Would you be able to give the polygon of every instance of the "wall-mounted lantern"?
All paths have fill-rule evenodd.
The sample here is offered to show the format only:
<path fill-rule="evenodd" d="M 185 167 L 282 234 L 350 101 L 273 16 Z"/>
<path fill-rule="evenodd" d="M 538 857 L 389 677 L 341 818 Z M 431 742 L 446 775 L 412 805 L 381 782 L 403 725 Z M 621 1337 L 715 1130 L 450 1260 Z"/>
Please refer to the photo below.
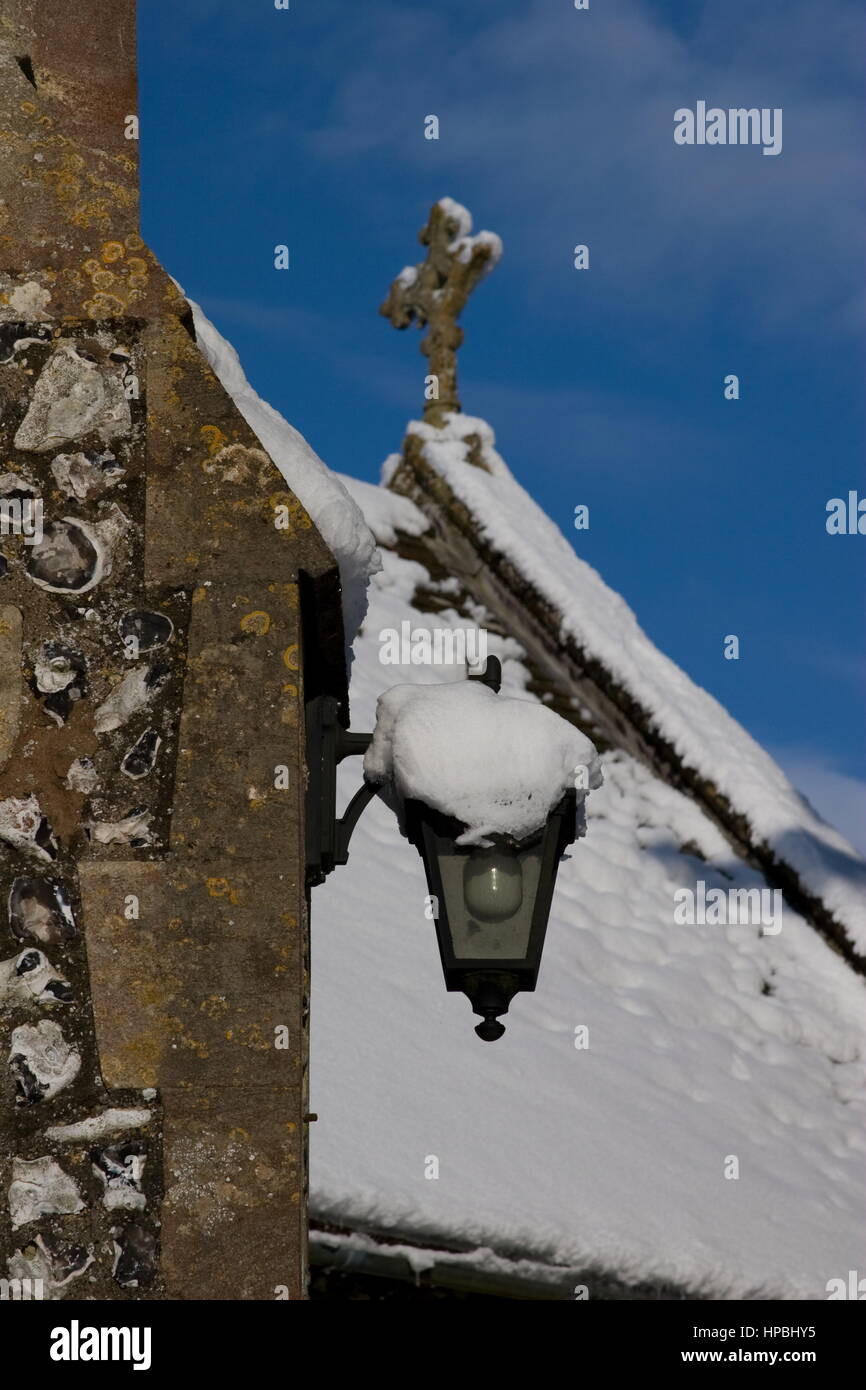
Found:
<path fill-rule="evenodd" d="M 455 843 L 464 828 L 462 823 L 430 809 L 420 801 L 406 802 L 407 833 L 422 855 L 429 891 L 437 905 L 436 930 L 447 990 L 462 990 L 483 1020 L 474 1030 L 484 1040 L 496 1040 L 506 1031 L 498 1019 L 517 992 L 535 990 L 559 861 L 565 849 L 575 839 L 575 793 L 565 795 L 538 834 L 516 846 L 499 836 L 490 848 L 464 847 Z"/>
<path fill-rule="evenodd" d="M 430 894 L 435 902 L 437 939 L 447 990 L 464 992 L 482 1021 L 474 1031 L 484 1040 L 496 1040 L 506 1031 L 499 1021 L 516 992 L 535 990 L 560 857 L 576 835 L 576 793 L 567 790 L 537 833 L 517 843 L 503 835 L 492 836 L 486 848 L 456 843 L 466 826 L 418 800 L 407 800 L 404 809 L 406 835 L 422 855 Z M 380 787 L 365 780 L 341 819 L 336 818 L 336 767 L 344 757 L 366 753 L 373 735 L 345 733 L 337 723 L 337 702 L 327 696 L 311 701 L 307 711 L 309 779 L 307 829 L 309 884 L 320 884 L 334 867 L 347 862 L 350 836 L 362 812 Z M 502 680 L 499 659 L 490 657 L 481 681 L 498 694 Z"/>

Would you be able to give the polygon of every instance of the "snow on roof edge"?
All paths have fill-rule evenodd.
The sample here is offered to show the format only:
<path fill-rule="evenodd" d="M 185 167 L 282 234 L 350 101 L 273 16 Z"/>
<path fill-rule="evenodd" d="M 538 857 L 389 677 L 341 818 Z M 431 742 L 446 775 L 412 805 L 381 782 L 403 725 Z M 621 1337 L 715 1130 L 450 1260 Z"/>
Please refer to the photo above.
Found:
<path fill-rule="evenodd" d="M 586 1297 L 593 1297 L 594 1285 L 584 1283 L 588 1277 L 615 1288 L 619 1299 L 629 1290 L 635 1299 L 647 1297 L 643 1290 L 652 1287 L 654 1297 L 724 1298 L 720 1290 L 698 1289 L 665 1278 L 634 1274 L 633 1278 L 620 1271 L 606 1273 L 585 1264 L 550 1263 L 530 1255 L 503 1254 L 488 1245 L 462 1251 L 431 1243 L 430 1233 L 419 1244 L 409 1238 L 383 1240 L 362 1229 L 333 1230 L 316 1226 L 314 1217 L 309 1231 L 311 1263 L 314 1267 L 333 1267 L 342 1272 L 405 1280 L 411 1275 L 417 1284 L 423 1274 L 430 1274 L 433 1287 L 466 1286 L 459 1273 L 466 1270 L 479 1286 L 477 1291 L 502 1296 L 506 1287 L 518 1298 L 575 1299 L 579 1287 L 586 1288 Z M 383 1260 L 395 1267 L 386 1274 L 380 1267 Z M 397 1267 L 402 1260 L 407 1267 L 404 1275 Z"/>
<path fill-rule="evenodd" d="M 312 520 L 337 561 L 340 573 L 347 655 L 351 660 L 351 644 L 366 614 L 368 581 L 383 567 L 375 539 L 364 518 L 363 512 L 335 472 L 331 471 L 302 436 L 275 408 L 261 398 L 248 381 L 237 352 L 196 302 L 186 297 L 192 311 L 197 341 L 209 365 Z"/>

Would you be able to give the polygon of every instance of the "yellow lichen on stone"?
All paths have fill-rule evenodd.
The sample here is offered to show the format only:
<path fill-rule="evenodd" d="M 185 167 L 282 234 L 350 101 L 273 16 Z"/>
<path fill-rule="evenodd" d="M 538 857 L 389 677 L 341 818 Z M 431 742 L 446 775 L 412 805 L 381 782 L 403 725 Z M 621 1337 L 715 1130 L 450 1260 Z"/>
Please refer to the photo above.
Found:
<path fill-rule="evenodd" d="M 229 1008 L 228 1002 L 224 996 L 212 995 L 206 999 L 202 1000 L 199 1006 L 199 1011 L 207 1014 L 208 1017 L 215 1018 L 227 1012 Z"/>
<path fill-rule="evenodd" d="M 111 219 L 111 213 L 105 199 L 98 198 L 87 202 L 79 203 L 69 218 L 74 225 L 81 228 L 88 228 L 96 224 L 102 224 L 108 227 Z"/>
<path fill-rule="evenodd" d="M 213 455 L 219 452 L 227 443 L 227 438 L 221 430 L 216 425 L 205 425 L 200 428 L 200 432 L 208 449 L 209 454 Z"/>
<path fill-rule="evenodd" d="M 242 631 L 253 633 L 260 636 L 266 635 L 270 628 L 271 624 L 270 616 L 265 611 L 254 611 L 245 615 L 241 620 L 239 625 Z"/>
<path fill-rule="evenodd" d="M 243 1046 L 255 1051 L 265 1052 L 270 1051 L 272 1044 L 271 1040 L 263 1035 L 259 1023 L 249 1023 L 237 1032 L 237 1041 Z"/>
<path fill-rule="evenodd" d="M 46 170 L 41 176 L 46 183 L 52 183 L 57 197 L 62 200 L 69 201 L 79 196 L 81 191 L 81 181 L 67 170 Z"/>
<path fill-rule="evenodd" d="M 117 296 L 100 291 L 89 300 L 85 301 L 84 307 L 90 318 L 105 318 L 123 316 L 127 305 L 124 300 Z"/>
<path fill-rule="evenodd" d="M 195 1053 L 201 1060 L 206 1060 L 210 1055 L 208 1047 L 206 1043 L 182 1034 L 180 1038 L 180 1046 Z"/>
<path fill-rule="evenodd" d="M 239 899 L 236 892 L 232 887 L 228 879 L 215 877 L 207 879 L 206 883 L 209 895 L 215 898 L 227 898 L 230 903 L 234 905 L 239 905 Z"/>

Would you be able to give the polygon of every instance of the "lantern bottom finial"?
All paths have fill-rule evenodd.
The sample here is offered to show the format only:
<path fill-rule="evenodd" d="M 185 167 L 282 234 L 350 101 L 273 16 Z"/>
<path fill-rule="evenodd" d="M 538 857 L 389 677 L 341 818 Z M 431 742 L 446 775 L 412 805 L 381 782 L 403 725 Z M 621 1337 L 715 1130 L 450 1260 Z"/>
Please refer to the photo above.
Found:
<path fill-rule="evenodd" d="M 475 1027 L 475 1032 L 481 1039 L 491 1041 L 499 1039 L 506 1031 L 504 1025 L 497 1021 L 492 1014 L 484 1019 L 484 1021 Z"/>
<path fill-rule="evenodd" d="M 471 972 L 462 983 L 462 988 L 471 1002 L 474 1013 L 482 1016 L 482 1022 L 476 1026 L 475 1032 L 483 1040 L 494 1041 L 503 1036 L 506 1027 L 498 1021 L 498 1016 L 507 1013 L 510 1002 L 519 987 L 519 981 L 515 975 L 503 972 Z"/>

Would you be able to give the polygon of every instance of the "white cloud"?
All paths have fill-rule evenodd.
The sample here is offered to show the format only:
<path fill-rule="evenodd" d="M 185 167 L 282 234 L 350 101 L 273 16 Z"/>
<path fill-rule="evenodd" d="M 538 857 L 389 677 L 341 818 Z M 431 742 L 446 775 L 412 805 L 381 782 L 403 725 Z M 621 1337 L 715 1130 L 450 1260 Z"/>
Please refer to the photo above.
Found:
<path fill-rule="evenodd" d="M 823 818 L 840 830 L 857 849 L 866 855 L 866 782 L 839 770 L 833 760 L 814 750 L 802 748 L 776 748 L 769 750 L 793 783 L 810 802 Z"/>

